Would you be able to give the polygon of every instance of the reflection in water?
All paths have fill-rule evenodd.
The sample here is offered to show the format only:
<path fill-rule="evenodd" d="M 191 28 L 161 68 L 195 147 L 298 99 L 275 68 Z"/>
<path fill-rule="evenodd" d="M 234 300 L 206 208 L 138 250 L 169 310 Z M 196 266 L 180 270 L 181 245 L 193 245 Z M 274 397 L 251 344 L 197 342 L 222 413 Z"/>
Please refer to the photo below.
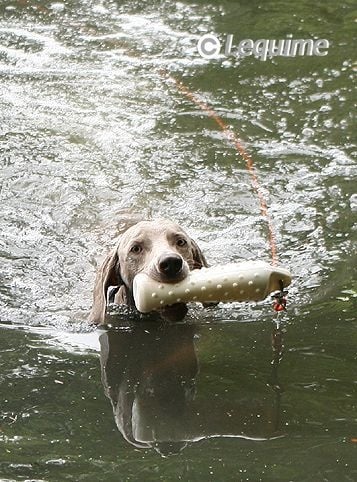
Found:
<path fill-rule="evenodd" d="M 100 336 L 101 354 L 102 378 L 106 393 L 112 403 L 116 424 L 126 440 L 138 447 L 155 446 L 163 454 L 178 452 L 191 438 L 185 423 L 195 394 L 195 381 L 198 371 L 198 362 L 195 351 L 194 342 L 195 327 L 182 325 L 167 326 L 136 326 L 132 331 L 108 331 Z"/>
<path fill-rule="evenodd" d="M 177 453 L 185 447 L 187 443 L 213 437 L 238 437 L 262 440 L 279 436 L 279 411 L 281 390 L 277 383 L 277 366 L 273 366 L 276 397 L 263 397 L 258 387 L 252 391 L 252 387 L 240 386 L 239 399 L 221 397 L 217 400 L 210 391 L 209 374 L 203 373 L 199 377 L 199 365 L 195 342 L 198 338 L 198 327 L 191 325 L 162 325 L 145 323 L 136 325 L 131 331 L 121 330 L 109 330 L 100 335 L 102 379 L 105 391 L 112 404 L 115 421 L 124 438 L 134 446 L 143 448 L 152 447 L 165 456 Z M 238 368 L 235 383 L 239 384 L 239 371 Z"/>

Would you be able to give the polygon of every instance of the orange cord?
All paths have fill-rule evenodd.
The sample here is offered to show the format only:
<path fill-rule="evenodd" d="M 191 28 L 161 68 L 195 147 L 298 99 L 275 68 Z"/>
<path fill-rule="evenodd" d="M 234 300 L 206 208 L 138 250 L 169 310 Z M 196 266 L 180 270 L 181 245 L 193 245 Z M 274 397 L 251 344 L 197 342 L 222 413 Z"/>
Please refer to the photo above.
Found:
<path fill-rule="evenodd" d="M 165 71 L 161 72 L 164 77 L 174 82 L 178 91 L 184 95 L 217 123 L 229 141 L 234 146 L 236 150 L 246 163 L 246 166 L 251 177 L 252 186 L 259 199 L 261 214 L 265 217 L 268 227 L 270 248 L 271 252 L 272 264 L 276 265 L 278 262 L 276 243 L 276 238 L 272 219 L 268 211 L 267 202 L 261 188 L 253 161 L 252 157 L 247 153 L 240 140 L 227 124 L 223 120 L 210 106 L 196 97 L 196 95 L 191 92 L 186 85 L 176 79 Z"/>

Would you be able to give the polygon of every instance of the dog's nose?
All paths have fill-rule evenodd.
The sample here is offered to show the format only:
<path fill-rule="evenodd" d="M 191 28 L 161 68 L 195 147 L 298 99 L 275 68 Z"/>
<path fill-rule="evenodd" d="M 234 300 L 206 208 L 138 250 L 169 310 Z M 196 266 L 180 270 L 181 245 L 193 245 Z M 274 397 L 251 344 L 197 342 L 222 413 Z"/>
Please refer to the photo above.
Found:
<path fill-rule="evenodd" d="M 183 261 L 180 255 L 172 254 L 170 255 L 165 255 L 160 258 L 158 264 L 159 271 L 163 274 L 168 277 L 173 277 L 177 275 L 181 270 L 183 266 Z"/>

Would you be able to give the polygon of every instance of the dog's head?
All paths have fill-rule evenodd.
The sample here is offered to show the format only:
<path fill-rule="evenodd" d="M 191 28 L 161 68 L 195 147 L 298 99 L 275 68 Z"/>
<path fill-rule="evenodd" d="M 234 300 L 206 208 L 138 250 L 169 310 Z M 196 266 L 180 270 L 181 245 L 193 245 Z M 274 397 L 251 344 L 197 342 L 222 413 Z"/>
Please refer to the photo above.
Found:
<path fill-rule="evenodd" d="M 115 249 L 104 261 L 98 273 L 95 286 L 93 307 L 89 320 L 94 323 L 104 323 L 107 300 L 107 291 L 109 286 L 120 286 L 120 297 L 123 304 L 134 305 L 132 294 L 132 288 L 134 277 L 142 271 L 155 280 L 161 282 L 170 282 L 174 283 L 184 280 L 191 269 L 199 269 L 207 264 L 202 252 L 196 244 L 179 225 L 168 220 L 162 219 L 153 221 L 142 221 L 133 226 L 123 233 Z M 166 318 L 183 318 L 187 311 L 185 305 L 181 305 L 163 309 Z"/>

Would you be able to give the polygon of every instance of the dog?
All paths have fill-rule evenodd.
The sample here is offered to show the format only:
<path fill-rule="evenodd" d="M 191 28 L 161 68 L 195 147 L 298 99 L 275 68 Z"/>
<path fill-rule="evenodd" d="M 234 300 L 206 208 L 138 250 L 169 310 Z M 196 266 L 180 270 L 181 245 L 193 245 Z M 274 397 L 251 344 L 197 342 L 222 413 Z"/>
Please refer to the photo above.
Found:
<path fill-rule="evenodd" d="M 126 305 L 132 308 L 136 308 L 132 290 L 134 277 L 141 271 L 157 281 L 167 283 L 177 283 L 186 278 L 190 270 L 208 267 L 206 259 L 197 244 L 178 224 L 166 219 L 160 219 L 151 221 L 141 221 L 128 229 L 122 234 L 115 249 L 107 256 L 97 274 L 93 295 L 93 304 L 89 319 L 91 323 L 104 325 L 108 300 L 108 287 L 116 287 L 115 292 L 114 303 L 120 305 Z M 188 310 L 185 303 L 177 303 L 159 310 L 162 318 L 169 321 L 179 321 L 184 318 Z"/>

